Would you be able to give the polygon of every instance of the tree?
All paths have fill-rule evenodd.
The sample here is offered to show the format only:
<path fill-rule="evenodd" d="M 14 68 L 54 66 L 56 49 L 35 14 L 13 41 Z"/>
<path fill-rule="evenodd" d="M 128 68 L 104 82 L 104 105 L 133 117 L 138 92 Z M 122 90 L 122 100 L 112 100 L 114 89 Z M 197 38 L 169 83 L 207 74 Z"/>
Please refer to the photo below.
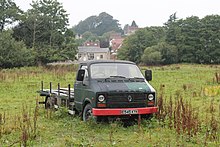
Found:
<path fill-rule="evenodd" d="M 200 63 L 200 62 L 201 54 L 197 54 L 197 51 L 202 51 L 202 46 L 200 41 L 201 37 L 201 25 L 200 20 L 198 17 L 194 16 L 190 17 L 189 17 L 184 20 L 182 20 L 180 26 L 181 26 L 180 33 L 181 31 L 181 36 L 179 37 L 177 47 L 178 45 L 179 50 L 178 52 L 180 61 L 182 62 L 186 62 L 191 63 L 189 62 L 196 63 Z"/>
<path fill-rule="evenodd" d="M 67 31 L 68 21 L 68 14 L 66 14 L 66 12 L 63 8 L 62 4 L 60 3 L 56 0 L 41 0 L 37 1 L 33 1 L 31 5 L 33 7 L 25 13 L 25 19 L 21 22 L 14 28 L 14 32 L 13 36 L 18 40 L 24 40 L 25 44 L 30 48 L 34 49 L 36 53 L 36 61 L 40 63 L 44 63 L 56 61 L 60 59 L 63 59 L 60 52 L 62 51 L 64 42 L 66 42 L 65 33 Z M 74 39 L 74 35 L 73 38 L 71 39 Z"/>
<path fill-rule="evenodd" d="M 212 15 L 210 16 L 206 16 L 205 18 L 201 19 L 195 16 L 192 16 L 185 19 L 181 19 L 177 21 L 168 21 L 167 25 L 166 26 L 166 42 L 169 44 L 174 45 L 177 47 L 178 51 L 178 56 L 179 62 L 196 63 L 219 63 L 220 56 L 219 47 L 220 49 L 219 36 L 220 25 L 219 27 L 220 20 L 220 16 L 216 15 Z"/>
<path fill-rule="evenodd" d="M 156 45 L 158 46 L 156 46 L 161 53 L 162 57 L 161 63 L 164 64 L 171 64 L 178 63 L 179 59 L 178 61 L 178 51 L 176 46 L 168 44 L 166 42 L 162 42 L 158 44 Z"/>
<path fill-rule="evenodd" d="M 177 63 L 178 59 L 177 52 L 178 52 L 176 46 L 172 45 L 170 45 L 164 42 L 161 42 L 156 45 L 149 47 L 145 49 L 141 59 L 143 63 L 148 64 L 170 64 Z"/>
<path fill-rule="evenodd" d="M 2 32 L 6 26 L 11 24 L 18 20 L 20 20 L 20 16 L 22 13 L 22 12 L 19 8 L 13 1 L 14 0 L 0 0 L 0 31 Z"/>
<path fill-rule="evenodd" d="M 145 49 L 144 52 L 144 53 L 141 58 L 142 62 L 146 64 L 160 64 L 162 59 L 162 57 L 161 52 L 154 49 L 154 47 L 149 47 Z"/>
<path fill-rule="evenodd" d="M 0 32 L 0 67 L 7 68 L 24 66 L 33 65 L 34 61 L 34 59 L 32 50 L 26 48 L 25 44 L 21 41 L 17 42 L 11 35 L 11 31 L 2 31 L 4 32 Z"/>
<path fill-rule="evenodd" d="M 175 13 L 171 15 L 170 16 L 168 20 L 165 24 L 166 32 L 166 42 L 170 43 L 168 44 L 176 45 L 177 39 L 177 35 L 179 35 L 180 30 L 179 32 L 180 27 L 178 25 L 177 20 L 176 13 Z"/>
<path fill-rule="evenodd" d="M 205 63 L 212 63 L 219 64 L 220 62 L 220 35 L 219 37 L 220 31 L 220 16 L 218 15 L 209 15 L 201 19 L 201 42 L 203 50 L 202 53 L 202 57 L 203 55 L 202 61 Z"/>
<path fill-rule="evenodd" d="M 79 24 L 74 27 L 74 31 L 79 34 L 82 34 L 88 31 L 99 36 L 101 36 L 105 33 L 111 31 L 120 32 L 121 34 L 122 30 L 119 23 L 118 24 L 118 20 L 114 19 L 113 18 L 112 16 L 105 12 L 103 12 L 98 15 L 100 16 L 91 16 L 87 18 L 83 21 L 79 22 Z"/>
<path fill-rule="evenodd" d="M 32 9 L 29 10 L 29 14 L 30 18 L 35 18 L 34 23 L 33 21 L 33 26 L 32 30 L 34 31 L 35 27 L 35 25 L 40 24 L 41 24 L 41 27 L 39 27 L 43 30 L 41 31 L 42 37 L 40 38 L 44 38 L 44 41 L 47 41 L 51 47 L 58 45 L 58 46 L 61 45 L 63 40 L 59 37 L 67 30 L 68 20 L 68 13 L 67 15 L 65 10 L 64 10 L 62 5 L 56 0 L 42 0 L 34 2 L 33 3 L 32 5 L 31 3 Z"/>
<path fill-rule="evenodd" d="M 96 23 L 96 17 L 98 16 L 91 16 L 87 18 L 83 21 L 81 21 L 77 24 L 79 25 L 74 26 L 73 29 L 77 34 L 82 34 L 88 31 L 89 32 L 91 32 L 92 28 L 93 30 L 95 26 L 94 26 Z"/>
<path fill-rule="evenodd" d="M 75 35 L 72 29 L 67 29 L 67 30 L 64 35 L 65 39 L 65 41 L 63 43 L 62 50 L 60 52 L 60 56 L 63 58 L 60 60 L 74 60 L 75 58 L 76 53 L 77 55 L 77 44 L 74 37 Z"/>
<path fill-rule="evenodd" d="M 97 35 L 94 34 L 88 31 L 86 31 L 86 32 L 82 34 L 83 39 L 86 41 L 96 41 L 98 39 Z"/>
<path fill-rule="evenodd" d="M 141 57 L 143 54 L 145 49 L 148 47 L 155 45 L 159 42 L 164 40 L 165 35 L 165 31 L 163 27 L 147 27 L 143 29 L 140 29 L 133 34 L 127 37 L 123 42 L 123 44 L 118 53 L 118 57 L 119 59 L 128 60 L 138 63 L 142 62 L 141 61 Z"/>

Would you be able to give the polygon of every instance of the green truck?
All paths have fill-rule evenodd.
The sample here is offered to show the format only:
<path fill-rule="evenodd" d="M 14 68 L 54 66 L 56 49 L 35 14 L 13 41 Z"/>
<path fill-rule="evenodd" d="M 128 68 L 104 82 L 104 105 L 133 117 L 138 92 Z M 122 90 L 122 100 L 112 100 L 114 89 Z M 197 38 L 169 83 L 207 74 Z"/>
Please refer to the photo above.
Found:
<path fill-rule="evenodd" d="M 50 89 L 43 89 L 43 81 L 41 90 L 39 91 L 40 95 L 45 97 L 45 101 L 40 103 L 45 104 L 45 109 L 52 108 L 57 109 L 62 106 L 68 107 L 69 113 L 72 114 L 78 114 L 82 117 L 83 121 L 94 119 L 98 121 L 105 119 L 118 118 L 125 120 L 131 120 L 139 118 L 147 118 L 158 111 L 157 105 L 156 94 L 155 89 L 147 82 L 152 80 L 152 74 L 151 70 L 145 70 L 145 78 L 142 74 L 140 70 L 136 64 L 130 61 L 110 60 L 107 61 L 100 60 L 96 61 L 89 61 L 80 63 L 77 73 L 76 78 L 73 89 L 70 85 L 66 88 L 61 88 L 59 84 L 56 89 L 52 89 L 52 85 L 50 82 Z"/>

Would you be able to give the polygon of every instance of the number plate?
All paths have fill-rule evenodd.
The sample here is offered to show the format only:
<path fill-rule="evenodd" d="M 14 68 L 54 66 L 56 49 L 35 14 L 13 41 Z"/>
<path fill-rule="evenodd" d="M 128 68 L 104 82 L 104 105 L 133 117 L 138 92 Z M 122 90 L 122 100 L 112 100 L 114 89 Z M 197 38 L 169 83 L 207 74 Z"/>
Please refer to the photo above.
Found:
<path fill-rule="evenodd" d="M 138 114 L 138 110 L 121 110 L 121 114 Z"/>

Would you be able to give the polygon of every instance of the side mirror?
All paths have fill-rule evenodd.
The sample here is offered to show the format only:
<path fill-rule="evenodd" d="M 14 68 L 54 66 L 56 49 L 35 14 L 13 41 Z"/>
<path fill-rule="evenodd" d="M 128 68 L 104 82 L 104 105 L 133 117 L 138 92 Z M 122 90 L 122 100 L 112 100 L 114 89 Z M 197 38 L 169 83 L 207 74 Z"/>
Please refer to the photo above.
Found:
<path fill-rule="evenodd" d="M 83 81 L 85 73 L 85 70 L 84 69 L 80 69 L 78 72 L 77 79 L 77 81 Z"/>
<path fill-rule="evenodd" d="M 150 70 L 145 70 L 145 78 L 147 81 L 151 81 L 152 79 L 152 71 Z"/>

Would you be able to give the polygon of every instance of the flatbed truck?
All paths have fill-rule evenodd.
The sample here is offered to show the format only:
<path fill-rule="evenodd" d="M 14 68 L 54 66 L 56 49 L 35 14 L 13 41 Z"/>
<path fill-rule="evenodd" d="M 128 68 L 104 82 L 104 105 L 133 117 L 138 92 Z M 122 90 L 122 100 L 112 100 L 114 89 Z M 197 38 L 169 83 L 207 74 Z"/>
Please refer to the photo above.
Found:
<path fill-rule="evenodd" d="M 125 120 L 133 120 L 139 118 L 147 118 L 158 111 L 157 104 L 156 93 L 155 89 L 148 82 L 152 80 L 152 70 L 145 70 L 145 76 L 143 76 L 138 66 L 134 63 L 129 61 L 113 60 L 99 60 L 95 61 L 90 61 L 79 63 L 76 79 L 74 83 L 74 88 L 71 88 L 70 83 L 67 88 L 61 88 L 59 83 L 56 88 L 52 89 L 52 82 L 49 89 L 44 89 L 44 83 L 42 82 L 41 90 L 38 91 L 41 96 L 45 97 L 45 100 L 40 103 L 44 104 L 46 109 L 58 109 L 63 106 L 68 108 L 69 113 L 73 115 L 77 114 L 81 116 L 83 121 L 87 121 L 91 119 L 95 119 L 96 121 L 100 121 L 104 119 L 115 118 L 119 118 Z"/>

